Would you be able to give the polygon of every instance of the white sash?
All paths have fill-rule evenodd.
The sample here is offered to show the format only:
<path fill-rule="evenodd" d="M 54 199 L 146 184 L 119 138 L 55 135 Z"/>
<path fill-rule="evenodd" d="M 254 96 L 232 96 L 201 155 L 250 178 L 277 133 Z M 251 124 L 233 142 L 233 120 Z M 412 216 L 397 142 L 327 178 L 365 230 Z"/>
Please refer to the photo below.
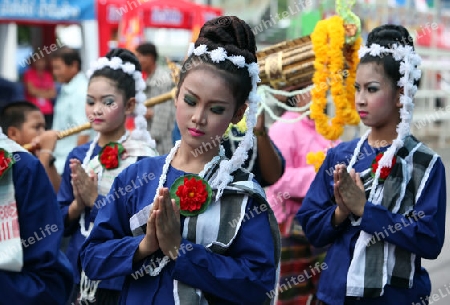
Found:
<path fill-rule="evenodd" d="M 21 272 L 23 265 L 23 252 L 21 240 L 18 216 L 13 179 L 13 168 L 10 168 L 0 179 L 0 270 L 15 272 Z M 15 152 L 28 152 L 16 143 L 5 136 L 0 129 L 0 148 L 2 148 L 12 155 Z M 5 167 L 7 164 L 0 164 L 1 167 Z"/>

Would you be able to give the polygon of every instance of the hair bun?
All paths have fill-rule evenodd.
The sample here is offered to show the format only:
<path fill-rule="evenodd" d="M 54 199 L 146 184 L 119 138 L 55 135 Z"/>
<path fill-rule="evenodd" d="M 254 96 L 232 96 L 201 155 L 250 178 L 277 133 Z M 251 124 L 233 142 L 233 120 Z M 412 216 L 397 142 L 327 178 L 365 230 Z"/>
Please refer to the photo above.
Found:
<path fill-rule="evenodd" d="M 110 59 L 114 57 L 119 57 L 124 62 L 129 62 L 134 65 L 135 65 L 135 69 L 139 71 L 142 71 L 141 66 L 138 59 L 137 59 L 136 55 L 129 50 L 127 49 L 117 48 L 109 51 L 105 56 L 106 57 Z"/>
<path fill-rule="evenodd" d="M 366 46 L 370 47 L 370 45 L 374 44 L 378 44 L 382 46 L 389 47 L 393 45 L 393 44 L 408 45 L 412 46 L 414 48 L 413 40 L 409 33 L 407 29 L 402 26 L 398 25 L 390 24 L 386 24 L 376 28 L 372 30 L 368 37 L 367 41 Z"/>
<path fill-rule="evenodd" d="M 221 16 L 206 22 L 200 31 L 199 36 L 195 44 L 196 47 L 203 44 L 207 46 L 209 50 L 215 49 L 219 47 L 223 47 L 229 55 L 239 55 L 243 56 L 248 64 L 257 61 L 256 54 L 256 44 L 254 35 L 249 25 L 244 21 L 235 16 Z"/>

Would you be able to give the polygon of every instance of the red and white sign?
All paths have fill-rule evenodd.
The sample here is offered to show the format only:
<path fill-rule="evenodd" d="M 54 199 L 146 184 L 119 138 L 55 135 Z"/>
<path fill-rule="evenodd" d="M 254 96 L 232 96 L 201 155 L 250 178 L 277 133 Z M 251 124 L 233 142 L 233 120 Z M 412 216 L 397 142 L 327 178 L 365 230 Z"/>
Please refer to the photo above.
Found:
<path fill-rule="evenodd" d="M 138 0 L 134 1 L 118 0 L 96 0 L 98 21 L 99 41 L 99 56 L 104 56 L 109 50 L 110 41 L 118 39 L 122 47 L 124 41 L 140 41 L 141 37 L 132 38 L 131 35 L 142 35 L 144 28 L 166 28 L 185 29 L 197 31 L 205 22 L 211 19 L 222 15 L 222 10 L 218 8 L 196 4 L 196 3 L 184 0 L 171 1 L 163 0 Z M 127 37 L 123 37 L 123 33 L 127 33 Z"/>
<path fill-rule="evenodd" d="M 435 25 L 426 30 L 422 29 L 417 31 L 416 42 L 417 45 L 420 46 L 432 47 L 433 39 L 435 39 L 436 47 L 440 49 L 445 49 L 450 50 L 450 28 L 445 26 L 444 24 L 440 24 L 436 27 Z"/>

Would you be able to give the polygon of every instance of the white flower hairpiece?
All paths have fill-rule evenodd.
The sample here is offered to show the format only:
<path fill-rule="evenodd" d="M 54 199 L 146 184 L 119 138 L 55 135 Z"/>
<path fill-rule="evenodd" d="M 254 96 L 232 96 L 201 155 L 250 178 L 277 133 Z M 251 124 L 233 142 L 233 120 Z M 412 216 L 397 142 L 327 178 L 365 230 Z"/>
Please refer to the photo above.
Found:
<path fill-rule="evenodd" d="M 253 145 L 253 129 L 256 125 L 257 117 L 258 105 L 260 101 L 260 97 L 257 92 L 257 83 L 260 82 L 259 73 L 259 65 L 255 62 L 247 64 L 244 57 L 239 55 L 228 55 L 225 49 L 221 47 L 210 51 L 209 52 L 207 46 L 202 44 L 195 48 L 192 42 L 187 53 L 188 57 L 192 55 L 199 56 L 206 54 L 208 54 L 213 62 L 218 63 L 226 60 L 230 61 L 239 68 L 247 68 L 252 84 L 252 89 L 248 98 L 248 114 L 246 117 L 247 132 L 230 160 L 223 160 L 221 161 L 218 173 L 214 180 L 210 183 L 212 188 L 217 188 L 216 200 L 220 198 L 223 192 L 223 190 L 233 179 L 231 174 L 243 165 L 248 156 L 248 151 Z"/>
<path fill-rule="evenodd" d="M 237 67 L 241 68 L 245 67 L 245 59 L 244 57 L 240 55 L 236 56 L 232 55 L 234 56 L 230 56 L 229 59 L 230 60 L 232 61 L 234 65 L 239 66 Z"/>
<path fill-rule="evenodd" d="M 101 57 L 96 61 L 91 63 L 91 66 L 87 73 L 88 78 L 91 78 L 95 71 L 108 67 L 114 70 L 121 70 L 125 73 L 132 76 L 135 82 L 135 89 L 136 93 L 135 96 L 136 104 L 134 112 L 135 116 L 135 128 L 131 135 L 132 138 L 139 141 L 143 141 L 149 143 L 152 148 L 156 148 L 156 142 L 151 137 L 147 129 L 147 121 L 144 116 L 145 116 L 147 109 L 144 104 L 146 100 L 146 96 L 143 92 L 146 86 L 144 79 L 143 81 L 142 73 L 136 69 L 135 65 L 129 62 L 123 62 L 121 58 L 117 57 L 112 57 L 110 60 L 106 57 Z"/>
<path fill-rule="evenodd" d="M 391 145 L 383 155 L 379 162 L 379 165 L 375 174 L 375 178 L 373 182 L 370 196 L 372 197 L 377 185 L 379 176 L 382 168 L 386 167 L 390 167 L 394 156 L 403 145 L 405 137 L 410 134 L 410 127 L 414 107 L 413 100 L 414 96 L 417 91 L 417 86 L 413 84 L 415 80 L 419 80 L 421 76 L 421 70 L 417 68 L 421 64 L 421 59 L 419 55 L 415 53 L 413 47 L 408 45 L 404 46 L 395 44 L 390 48 L 383 47 L 378 44 L 373 44 L 368 47 L 364 46 L 359 49 L 359 57 L 361 58 L 367 54 L 374 56 L 382 57 L 385 54 L 390 54 L 396 61 L 400 61 L 399 71 L 402 76 L 397 83 L 399 87 L 403 88 L 403 92 L 400 96 L 400 102 L 402 106 L 400 113 L 401 122 L 397 125 L 396 130 L 398 135 Z M 349 165 L 349 169 L 352 167 L 355 161 L 355 153 Z M 365 136 L 367 138 L 370 129 Z M 356 146 L 361 146 L 362 142 Z"/>

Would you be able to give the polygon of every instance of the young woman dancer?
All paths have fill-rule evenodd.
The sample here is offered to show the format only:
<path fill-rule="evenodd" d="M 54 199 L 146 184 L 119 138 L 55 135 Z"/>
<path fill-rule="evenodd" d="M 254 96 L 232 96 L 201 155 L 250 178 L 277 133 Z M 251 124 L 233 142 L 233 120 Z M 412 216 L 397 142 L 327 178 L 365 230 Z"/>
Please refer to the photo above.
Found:
<path fill-rule="evenodd" d="M 65 232 L 71 239 L 66 252 L 75 269 L 78 270 L 77 266 L 79 254 L 82 244 L 89 235 L 98 212 L 105 205 L 114 205 L 118 198 L 131 191 L 128 188 L 106 196 L 116 176 L 127 167 L 144 157 L 157 155 L 154 144 L 146 128 L 146 121 L 144 117 L 147 108 L 143 105 L 146 96 L 142 92 L 145 87 L 138 61 L 134 54 L 127 50 L 121 49 L 115 49 L 102 58 L 98 59 L 89 72 L 90 77 L 86 101 L 86 114 L 97 134 L 96 138 L 91 142 L 77 147 L 70 153 L 66 162 L 58 197 L 65 224 Z M 81 299 L 90 301 L 96 304 L 111 304 L 117 301 L 124 279 L 120 277 L 104 281 L 97 286 L 86 278 L 82 272 L 75 272 L 75 283 L 81 286 Z M 126 117 L 135 110 L 136 116 L 135 122 L 136 128 L 131 135 L 125 128 Z M 134 183 L 131 188 L 143 186 L 149 178 L 134 177 Z M 80 289 L 77 285 L 74 290 L 73 301 L 77 300 Z"/>
<path fill-rule="evenodd" d="M 81 259 L 86 274 L 92 279 L 101 280 L 119 276 L 127 276 L 120 300 L 121 304 L 252 304 L 264 304 L 273 301 L 280 251 L 279 232 L 275 218 L 265 198 L 262 188 L 252 179 L 253 175 L 240 169 L 254 140 L 252 130 L 255 125 L 258 97 L 256 91 L 259 70 L 256 61 L 254 36 L 248 24 L 236 17 L 225 16 L 208 21 L 202 28 L 198 40 L 182 67 L 176 100 L 176 118 L 182 137 L 168 155 L 145 159 L 128 168 L 117 177 L 110 192 L 127 186 L 134 177 L 150 172 L 157 177 L 145 188 L 139 188 L 100 210 L 93 231 L 82 248 Z M 248 132 L 230 160 L 225 158 L 223 149 L 219 144 L 196 156 L 192 153 L 205 142 L 222 136 L 230 123 L 239 123 L 247 107 L 246 100 L 249 108 L 247 119 Z"/>
<path fill-rule="evenodd" d="M 444 164 L 438 155 L 410 134 L 413 105 L 413 99 L 420 76 L 420 58 L 415 52 L 411 37 L 404 27 L 396 25 L 384 25 L 374 29 L 369 35 L 367 43 L 360 51 L 361 60 L 356 75 L 356 107 L 364 124 L 370 128 L 361 138 L 341 144 L 329 150 L 327 156 L 298 212 L 297 216 L 309 240 L 316 246 L 331 244 L 326 256 L 325 265 L 321 272 L 318 297 L 324 304 L 334 305 L 349 304 L 427 304 L 431 286 L 428 274 L 421 266 L 421 258 L 436 259 L 442 249 L 445 229 L 446 191 Z"/>

